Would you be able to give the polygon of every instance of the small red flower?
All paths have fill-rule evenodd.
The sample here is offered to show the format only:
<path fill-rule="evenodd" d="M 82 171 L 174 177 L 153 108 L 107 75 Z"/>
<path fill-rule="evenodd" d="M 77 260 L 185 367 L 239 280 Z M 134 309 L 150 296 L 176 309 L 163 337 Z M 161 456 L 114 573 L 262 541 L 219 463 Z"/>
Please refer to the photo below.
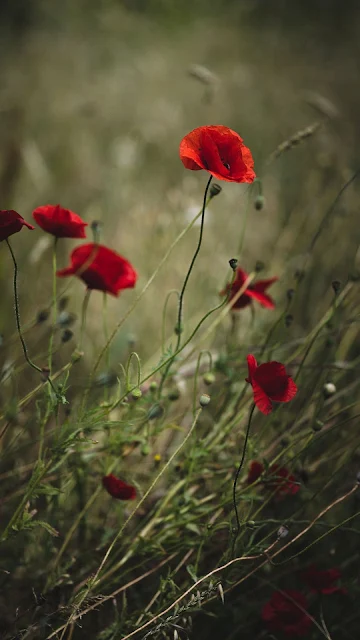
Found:
<path fill-rule="evenodd" d="M 78 275 L 85 283 L 89 289 L 96 289 L 117 296 L 121 290 L 134 287 L 137 279 L 137 274 L 133 267 L 126 259 L 104 246 L 93 243 L 89 243 L 80 246 L 74 249 L 71 254 L 71 266 L 57 272 L 58 277 L 64 277 L 72 275 Z"/>
<path fill-rule="evenodd" d="M 266 308 L 273 309 L 275 308 L 275 304 L 272 298 L 266 293 L 266 289 L 279 279 L 276 277 L 258 281 L 249 285 L 244 292 L 236 301 L 233 305 L 232 309 L 242 309 L 250 305 L 254 300 Z M 228 283 L 223 291 L 221 291 L 220 295 L 226 295 L 230 292 L 230 301 L 240 291 L 248 277 L 248 274 L 239 267 L 236 272 L 236 277 L 232 285 Z"/>
<path fill-rule="evenodd" d="M 211 125 L 198 127 L 185 136 L 181 141 L 179 150 L 180 158 L 185 167 L 191 170 L 206 170 L 213 176 L 218 179 L 231 182 L 246 183 L 252 183 L 256 177 L 253 169 L 254 163 L 251 152 L 244 144 L 242 138 L 234 131 L 222 125 Z"/>
<path fill-rule="evenodd" d="M 294 590 L 281 591 L 273 592 L 271 599 L 263 607 L 261 616 L 269 631 L 278 632 L 282 632 L 289 637 L 299 637 L 307 634 L 311 625 L 311 619 L 306 615 L 307 605 L 307 600 L 303 594 Z"/>
<path fill-rule="evenodd" d="M 250 354 L 247 357 L 249 377 L 245 379 L 253 386 L 254 400 L 255 404 L 262 413 L 267 414 L 272 413 L 272 402 L 288 402 L 293 399 L 297 392 L 297 386 L 289 375 L 286 374 L 285 366 L 279 362 L 273 361 L 258 365 L 254 356 Z"/>
<path fill-rule="evenodd" d="M 88 223 L 84 222 L 79 215 L 58 205 L 47 205 L 41 206 L 35 209 L 32 214 L 34 219 L 42 229 L 58 238 L 86 238 L 85 228 Z"/>
<path fill-rule="evenodd" d="M 346 593 L 346 589 L 340 587 L 335 584 L 340 578 L 341 574 L 340 570 L 333 568 L 326 570 L 321 570 L 317 568 L 315 564 L 311 564 L 301 575 L 303 580 L 307 584 L 311 591 L 321 594 L 327 595 L 335 593 Z"/>
<path fill-rule="evenodd" d="M 0 241 L 6 240 L 9 236 L 18 232 L 21 231 L 22 227 L 25 226 L 30 229 L 33 230 L 35 227 L 28 223 L 23 218 L 20 214 L 13 210 L 0 210 Z"/>
<path fill-rule="evenodd" d="M 104 487 L 110 495 L 114 498 L 121 500 L 134 500 L 136 497 L 136 490 L 134 486 L 130 485 L 118 478 L 112 474 L 103 477 L 102 482 Z"/>
<path fill-rule="evenodd" d="M 294 477 L 287 468 L 275 464 L 270 466 L 264 479 L 264 483 L 267 488 L 276 492 L 278 498 L 287 495 L 294 495 L 300 490 L 300 485 L 296 481 L 295 475 Z M 252 484 L 259 479 L 266 469 L 263 464 L 255 460 L 250 464 L 247 480 L 247 484 Z"/>

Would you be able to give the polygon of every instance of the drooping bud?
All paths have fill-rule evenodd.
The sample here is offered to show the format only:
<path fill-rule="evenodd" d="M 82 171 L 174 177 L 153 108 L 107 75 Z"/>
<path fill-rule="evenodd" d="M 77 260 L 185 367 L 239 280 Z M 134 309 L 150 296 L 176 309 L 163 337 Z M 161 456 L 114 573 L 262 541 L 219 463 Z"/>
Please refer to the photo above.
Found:
<path fill-rule="evenodd" d="M 265 204 L 265 199 L 263 195 L 259 195 L 255 198 L 254 205 L 255 209 L 258 210 L 262 210 Z"/>
<path fill-rule="evenodd" d="M 131 392 L 131 396 L 133 400 L 139 400 L 142 396 L 142 392 L 140 388 L 136 388 Z"/>
<path fill-rule="evenodd" d="M 210 193 L 209 191 L 210 198 L 212 198 L 220 194 L 222 190 L 222 187 L 216 183 L 213 183 L 210 187 Z"/>
<path fill-rule="evenodd" d="M 213 384 L 215 380 L 215 375 L 211 372 L 207 372 L 209 373 L 204 374 L 203 379 L 204 383 L 208 386 L 212 385 Z"/>
<path fill-rule="evenodd" d="M 292 314 L 287 314 L 285 317 L 285 325 L 287 328 L 290 327 L 293 322 L 293 318 L 294 319 Z"/>

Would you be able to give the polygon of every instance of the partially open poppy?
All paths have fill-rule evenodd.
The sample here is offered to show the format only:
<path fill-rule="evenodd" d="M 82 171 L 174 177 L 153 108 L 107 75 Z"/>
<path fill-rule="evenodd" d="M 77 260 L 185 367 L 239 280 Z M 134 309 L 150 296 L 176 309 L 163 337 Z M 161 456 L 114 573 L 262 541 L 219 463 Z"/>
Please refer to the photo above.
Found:
<path fill-rule="evenodd" d="M 36 208 L 33 212 L 33 217 L 37 223 L 42 229 L 58 238 L 62 237 L 73 238 L 86 238 L 85 227 L 89 224 L 85 222 L 77 214 L 57 204 L 58 205 L 46 205 Z"/>
<path fill-rule="evenodd" d="M 57 276 L 64 277 L 72 275 L 76 275 L 84 281 L 88 288 L 98 290 L 118 296 L 121 290 L 134 287 L 137 279 L 137 273 L 130 263 L 124 258 L 115 252 L 102 245 L 98 245 L 94 243 L 89 243 L 80 246 L 74 249 L 71 254 L 71 265 L 68 267 L 57 272 Z"/>
<path fill-rule="evenodd" d="M 242 309 L 250 305 L 254 301 L 269 309 L 275 309 L 275 304 L 272 298 L 266 293 L 266 289 L 279 279 L 276 277 L 273 278 L 262 280 L 249 284 L 242 295 L 234 302 L 232 309 L 237 310 Z M 230 301 L 233 299 L 243 286 L 249 276 L 245 271 L 237 267 L 235 281 L 231 284 L 227 284 L 224 290 L 219 295 L 227 295 L 230 291 Z"/>
<path fill-rule="evenodd" d="M 300 575 L 304 581 L 313 592 L 325 595 L 336 593 L 346 593 L 346 589 L 335 584 L 337 583 L 341 576 L 340 570 L 336 568 L 332 568 L 325 570 L 318 569 L 315 564 L 312 564 Z"/>
<path fill-rule="evenodd" d="M 307 634 L 311 625 L 311 620 L 307 613 L 307 601 L 305 597 L 301 592 L 294 590 L 285 590 L 281 592 L 279 591 L 274 592 L 270 600 L 263 607 L 261 616 L 269 631 L 284 633 L 287 637 L 300 637 Z"/>
<path fill-rule="evenodd" d="M 114 498 L 121 500 L 134 500 L 136 497 L 136 490 L 134 486 L 128 484 L 122 480 L 111 474 L 108 475 L 103 477 L 102 482 L 104 487 L 110 495 Z"/>
<path fill-rule="evenodd" d="M 290 376 L 286 374 L 285 366 L 279 362 L 273 361 L 258 365 L 254 356 L 251 354 L 247 356 L 248 368 L 248 377 L 246 381 L 252 384 L 255 404 L 262 413 L 267 414 L 271 413 L 273 408 L 272 402 L 288 402 L 293 399 L 297 392 L 297 386 Z"/>
<path fill-rule="evenodd" d="M 20 214 L 13 210 L 0 210 L 0 241 L 6 240 L 9 236 L 14 234 L 20 231 L 25 226 L 33 231 L 35 227 L 28 223 L 23 218 Z"/>
<path fill-rule="evenodd" d="M 179 151 L 181 161 L 187 169 L 194 170 L 204 169 L 217 179 L 231 182 L 246 183 L 252 183 L 256 176 L 253 168 L 254 164 L 251 152 L 245 145 L 239 134 L 225 126 L 219 125 L 212 125 L 198 127 L 186 135 L 181 141 Z"/>

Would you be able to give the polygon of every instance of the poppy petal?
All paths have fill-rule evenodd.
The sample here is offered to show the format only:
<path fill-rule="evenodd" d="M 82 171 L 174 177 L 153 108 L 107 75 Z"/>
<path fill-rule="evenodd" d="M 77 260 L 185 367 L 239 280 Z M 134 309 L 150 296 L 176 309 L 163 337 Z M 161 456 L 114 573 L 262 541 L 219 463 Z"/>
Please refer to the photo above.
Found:
<path fill-rule="evenodd" d="M 257 407 L 263 414 L 267 415 L 272 412 L 272 404 L 270 398 L 266 394 L 264 390 L 260 387 L 254 379 L 252 382 L 254 402 Z"/>
<path fill-rule="evenodd" d="M 258 302 L 263 306 L 270 309 L 274 309 L 275 308 L 275 304 L 272 298 L 267 294 L 266 293 L 255 290 L 255 288 L 248 288 L 246 294 Z"/>
<path fill-rule="evenodd" d="M 255 357 L 251 354 L 250 353 L 247 357 L 248 371 L 248 376 L 249 376 L 247 380 L 251 385 L 252 383 L 253 375 L 255 372 L 257 368 L 257 362 Z"/>

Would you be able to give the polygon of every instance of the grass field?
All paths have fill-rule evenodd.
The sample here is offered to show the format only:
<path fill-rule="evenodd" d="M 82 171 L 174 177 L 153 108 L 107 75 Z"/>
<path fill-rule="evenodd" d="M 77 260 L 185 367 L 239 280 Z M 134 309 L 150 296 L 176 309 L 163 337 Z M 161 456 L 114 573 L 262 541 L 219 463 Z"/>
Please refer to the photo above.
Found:
<path fill-rule="evenodd" d="M 123 291 L 119 298 L 93 291 L 84 321 L 84 283 L 78 278 L 54 279 L 53 238 L 38 227 L 9 238 L 17 261 L 21 325 L 30 357 L 40 369 L 51 364 L 50 383 L 25 362 L 14 318 L 13 264 L 5 242 L 0 243 L 0 404 L 1 552 L 0 639 L 71 639 L 184 638 L 237 640 L 298 637 L 344 640 L 358 638 L 359 436 L 357 432 L 358 413 L 360 232 L 357 222 L 359 196 L 358 117 L 359 106 L 357 12 L 343 12 L 341 28 L 304 14 L 296 25 L 283 10 L 272 16 L 232 4 L 203 17 L 200 4 L 180 12 L 176 4 L 129 7 L 127 3 L 52 10 L 43 5 L 23 32 L 3 32 L 4 54 L 0 72 L 0 209 L 15 209 L 30 223 L 34 208 L 56 202 L 80 215 L 101 236 L 99 241 L 127 258 L 139 273 L 136 288 Z M 179 293 L 198 242 L 201 206 L 208 177 L 207 171 L 187 171 L 179 159 L 179 142 L 192 128 L 221 123 L 239 133 L 253 153 L 258 181 L 252 184 L 219 182 L 223 190 L 207 204 L 202 246 L 184 296 L 183 334 L 175 336 Z M 247 355 L 253 353 L 259 362 L 282 361 L 299 388 L 290 404 L 276 404 L 268 417 L 253 407 L 252 387 L 247 383 Z M 278 277 L 269 291 L 276 309 L 253 304 L 235 312 L 220 293 L 232 276 L 229 259 L 233 257 L 254 281 Z M 113 472 L 136 489 L 136 502 L 117 500 L 107 494 L 101 479 Z M 64 269 L 78 240 L 60 239 L 56 246 L 57 269 Z M 251 480 L 251 463 L 262 464 L 262 473 Z M 288 613 L 274 612 L 274 592 Z M 234 476 L 244 453 L 245 459 L 234 490 Z"/>

